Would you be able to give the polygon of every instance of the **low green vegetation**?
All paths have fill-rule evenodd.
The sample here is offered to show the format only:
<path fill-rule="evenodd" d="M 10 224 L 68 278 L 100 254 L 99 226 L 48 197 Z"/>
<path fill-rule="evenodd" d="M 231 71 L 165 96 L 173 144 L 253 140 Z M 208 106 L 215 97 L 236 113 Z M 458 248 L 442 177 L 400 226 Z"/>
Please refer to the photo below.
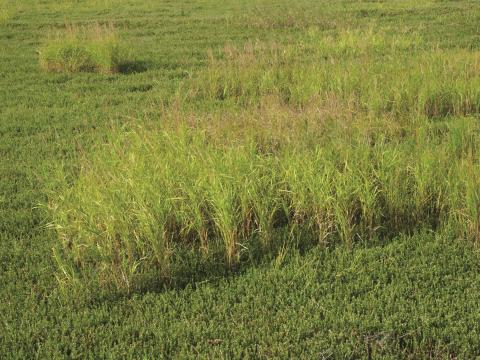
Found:
<path fill-rule="evenodd" d="M 196 1 L 92 0 L 68 1 L 0 0 L 0 329 L 0 358 L 217 358 L 468 359 L 480 356 L 479 274 L 480 186 L 479 149 L 480 75 L 478 33 L 480 6 L 471 1 L 336 1 L 204 0 Z"/>

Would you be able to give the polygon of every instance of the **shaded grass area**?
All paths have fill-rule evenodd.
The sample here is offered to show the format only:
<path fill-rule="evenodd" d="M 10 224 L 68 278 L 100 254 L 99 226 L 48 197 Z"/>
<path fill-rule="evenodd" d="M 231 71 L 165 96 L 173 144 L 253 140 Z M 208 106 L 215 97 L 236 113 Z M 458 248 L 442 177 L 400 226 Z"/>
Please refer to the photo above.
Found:
<path fill-rule="evenodd" d="M 338 29 L 355 27 L 367 31 L 371 23 L 387 32 L 401 29 L 423 34 L 421 47 L 429 49 L 436 43 L 443 49 L 477 50 L 477 26 L 480 15 L 476 2 L 403 1 L 399 2 L 321 2 L 301 1 L 294 7 L 288 2 L 251 1 L 218 3 L 209 0 L 196 2 L 95 1 L 65 2 L 7 1 L 0 2 L 0 211 L 0 358 L 58 357 L 91 358 L 158 356 L 199 357 L 239 357 L 248 353 L 258 357 L 287 357 L 304 353 L 319 356 L 368 358 L 369 354 L 385 358 L 470 358 L 478 355 L 478 280 L 476 276 L 479 260 L 477 252 L 464 240 L 449 236 L 436 240 L 424 233 L 412 238 L 400 238 L 378 247 L 329 248 L 289 259 L 241 269 L 237 276 L 227 277 L 213 269 L 208 276 L 181 279 L 169 289 L 123 297 L 78 292 L 71 304 L 59 294 L 52 248 L 57 241 L 56 234 L 44 228 L 45 219 L 35 206 L 46 201 L 45 181 L 54 179 L 45 170 L 62 161 L 67 168 L 78 169 L 78 152 L 90 153 L 93 145 L 107 138 L 112 117 L 122 122 L 158 116 L 181 82 L 208 64 L 207 49 L 220 49 L 228 42 L 240 50 L 249 39 L 259 38 L 262 43 L 281 43 L 286 39 L 302 38 L 309 27 L 316 27 L 333 37 Z M 120 75 L 74 74 L 45 74 L 39 70 L 35 51 L 44 39 L 46 29 L 63 26 L 66 21 L 78 24 L 113 20 L 145 62 L 146 71 Z M 210 110 L 219 105 L 201 98 L 196 107 Z"/>
<path fill-rule="evenodd" d="M 177 290 L 139 295 L 117 301 L 104 301 L 88 307 L 55 306 L 56 316 L 49 316 L 49 310 L 41 313 L 42 321 L 36 326 L 26 327 L 18 334 L 13 318 L 5 323 L 7 331 L 2 333 L 6 352 L 22 357 L 31 355 L 106 358 L 147 356 L 154 353 L 163 358 L 197 356 L 239 358 L 304 357 L 329 356 L 335 358 L 434 358 L 467 357 L 478 353 L 478 290 L 478 255 L 459 241 L 436 238 L 430 234 L 423 233 L 416 236 L 398 238 L 384 246 L 348 249 L 341 247 L 312 251 L 302 256 L 291 254 L 282 261 L 250 269 L 241 276 L 213 279 Z M 18 320 L 29 322 L 28 314 L 19 314 Z"/>

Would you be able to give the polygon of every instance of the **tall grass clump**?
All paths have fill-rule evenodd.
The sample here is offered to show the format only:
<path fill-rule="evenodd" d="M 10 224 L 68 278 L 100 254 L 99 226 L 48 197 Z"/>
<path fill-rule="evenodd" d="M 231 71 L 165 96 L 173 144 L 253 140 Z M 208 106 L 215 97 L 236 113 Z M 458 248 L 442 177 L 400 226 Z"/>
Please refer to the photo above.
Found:
<path fill-rule="evenodd" d="M 2 2 L 0 2 L 0 25 L 1 25 L 7 22 L 10 16 L 9 12 L 6 7 L 6 4 Z"/>
<path fill-rule="evenodd" d="M 48 37 L 42 46 L 38 50 L 40 65 L 45 71 L 54 72 L 66 72 L 70 73 L 83 72 L 112 73 L 119 72 L 123 63 L 127 61 L 127 53 L 125 48 L 121 43 L 115 30 L 112 24 L 96 24 L 83 26 L 67 25 L 65 31 L 52 33 Z"/>
<path fill-rule="evenodd" d="M 480 235 L 479 149 L 480 71 L 477 53 L 458 50 L 421 49 L 419 36 L 398 37 L 369 30 L 363 31 L 343 31 L 323 38 L 313 32 L 296 44 L 284 45 L 249 42 L 242 47 L 228 45 L 216 53 L 209 51 L 207 66 L 182 84 L 174 99 L 175 106 L 163 112 L 161 122 L 146 122 L 144 128 L 112 129 L 109 140 L 91 153 L 82 155 L 79 172 L 72 179 L 68 172 L 60 176 L 61 182 L 51 193 L 49 205 L 52 226 L 60 236 L 55 256 L 64 279 L 85 281 L 94 279 L 97 283 L 131 290 L 148 274 L 167 280 L 179 275 L 178 265 L 193 257 L 200 263 L 213 263 L 225 269 L 236 269 L 239 264 L 276 254 L 287 246 L 306 247 L 336 243 L 352 246 L 358 243 L 370 243 L 423 229 L 451 231 L 459 237 L 478 242 Z M 213 109 L 207 113 L 198 107 Z"/>
<path fill-rule="evenodd" d="M 68 260 L 63 266 L 65 272 L 74 267 L 80 270 L 93 266 L 100 275 L 101 281 L 113 282 L 122 287 L 127 286 L 137 269 L 156 268 L 162 276 L 168 277 L 171 259 L 178 253 L 195 249 L 204 256 L 222 252 L 220 260 L 230 267 L 239 262 L 242 250 L 247 248 L 244 241 L 254 234 L 253 225 L 256 221 L 253 211 L 256 200 L 251 195 L 263 193 L 271 179 L 272 166 L 258 166 L 267 159 L 258 158 L 252 146 L 220 150 L 207 145 L 201 133 L 186 132 L 179 134 L 161 132 L 148 139 L 144 138 L 145 132 L 141 131 L 118 136 L 106 152 L 83 164 L 81 172 L 87 176 L 79 178 L 75 186 L 51 203 L 55 227 L 61 234 L 63 252 Z M 100 166 L 104 161 L 108 162 L 113 168 Z M 96 188 L 95 193 L 87 190 L 92 186 Z M 269 210 L 257 205 L 264 213 Z M 72 211 L 64 212 L 69 207 Z"/>
<path fill-rule="evenodd" d="M 349 112 L 356 114 L 403 116 L 413 114 L 435 118 L 450 116 L 464 116 L 478 113 L 480 109 L 480 74 L 478 53 L 465 51 L 422 48 L 422 41 L 418 35 L 398 36 L 375 32 L 369 29 L 364 31 L 342 31 L 334 35 L 328 36 L 315 32 L 308 33 L 301 41 L 289 44 L 248 42 L 242 46 L 226 45 L 221 51 L 208 53 L 208 66 L 185 84 L 184 97 L 189 101 L 205 101 L 216 104 L 257 105 L 260 99 L 266 96 L 280 97 L 285 105 L 300 107 L 334 98 Z"/>
<path fill-rule="evenodd" d="M 186 253 L 231 269 L 244 261 L 276 253 L 279 248 L 278 238 L 303 247 L 338 242 L 350 245 L 417 231 L 422 228 L 439 229 L 449 226 L 458 234 L 477 241 L 480 227 L 478 183 L 480 169 L 472 153 L 478 149 L 479 141 L 471 135 L 479 129 L 473 118 L 466 118 L 440 132 L 426 118 L 421 126 L 404 123 L 402 137 L 392 140 L 387 119 L 379 121 L 366 118 L 350 121 L 348 130 L 339 122 L 325 121 L 315 131 L 305 130 L 305 116 L 313 123 L 321 121 L 312 113 L 287 120 L 295 123 L 288 138 L 276 138 L 274 147 L 265 148 L 266 139 L 274 140 L 274 131 L 265 126 L 252 135 L 241 126 L 228 128 L 231 138 L 217 139 L 219 130 L 185 123 L 156 130 L 136 128 L 127 132 L 114 130 L 108 144 L 83 159 L 78 178 L 71 185 L 63 184 L 61 192 L 52 192 L 49 205 L 54 227 L 60 236 L 61 243 L 55 252 L 63 273 L 72 278 L 81 278 L 92 272 L 101 283 L 129 289 L 145 274 L 154 271 L 159 278 L 168 279 L 176 275 L 171 269 Z M 458 148 L 459 126 L 470 131 L 470 150 Z M 315 145 L 304 147 L 302 142 L 310 137 L 316 139 Z M 260 121 L 253 119 L 244 127 L 249 128 Z M 385 130 L 378 130 L 379 122 L 384 124 Z M 420 128 L 424 135 L 417 136 Z"/>

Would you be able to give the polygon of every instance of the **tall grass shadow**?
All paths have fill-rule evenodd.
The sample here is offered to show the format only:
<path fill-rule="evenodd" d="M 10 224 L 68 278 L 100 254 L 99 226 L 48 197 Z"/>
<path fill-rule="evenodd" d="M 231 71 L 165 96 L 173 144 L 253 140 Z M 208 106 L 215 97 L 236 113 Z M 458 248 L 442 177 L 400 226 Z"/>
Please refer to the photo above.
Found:
<path fill-rule="evenodd" d="M 126 75 L 131 74 L 138 73 L 142 73 L 147 71 L 149 67 L 149 64 L 145 61 L 134 60 L 130 61 L 125 61 L 118 64 L 118 73 Z"/>
<path fill-rule="evenodd" d="M 292 254 L 303 256 L 315 248 L 325 249 L 338 246 L 342 242 L 338 239 L 333 239 L 329 242 L 321 245 L 312 240 L 312 234 L 307 231 L 299 231 L 293 234 L 287 229 L 281 228 L 276 230 L 268 245 L 268 248 L 263 247 L 258 238 L 252 238 L 245 246 L 246 250 L 241 256 L 240 261 L 233 266 L 228 266 L 222 249 L 215 250 L 206 257 L 197 251 L 186 250 L 177 252 L 172 262 L 168 276 L 162 276 L 159 271 L 153 270 L 139 275 L 132 281 L 135 285 L 128 291 L 116 291 L 104 292 L 101 297 L 95 296 L 94 303 L 109 301 L 114 302 L 124 299 L 151 293 L 159 294 L 170 291 L 181 291 L 188 287 L 193 288 L 206 283 L 215 286 L 228 279 L 240 276 L 253 268 L 266 268 L 276 264 L 284 264 Z"/>
<path fill-rule="evenodd" d="M 120 302 L 150 294 L 158 295 L 172 291 L 194 290 L 206 284 L 215 287 L 245 274 L 253 269 L 262 270 L 287 266 L 293 258 L 306 257 L 313 251 L 329 252 L 340 247 L 345 247 L 352 251 L 387 246 L 395 240 L 404 236 L 411 237 L 426 231 L 432 233 L 433 229 L 419 227 L 414 230 L 406 232 L 393 232 L 364 241 L 358 241 L 348 245 L 338 237 L 334 236 L 328 242 L 322 243 L 315 241 L 315 234 L 309 231 L 300 230 L 294 234 L 283 229 L 279 229 L 269 245 L 268 250 L 258 251 L 261 245 L 257 242 L 235 267 L 228 267 L 220 251 L 213 256 L 205 257 L 195 251 L 186 251 L 177 255 L 172 264 L 170 273 L 168 277 L 162 276 L 159 271 L 153 269 L 147 273 L 139 274 L 134 280 L 135 285 L 127 291 L 101 288 L 94 286 L 84 288 L 78 304 L 86 305 L 93 307 L 108 304 L 114 305 Z"/>

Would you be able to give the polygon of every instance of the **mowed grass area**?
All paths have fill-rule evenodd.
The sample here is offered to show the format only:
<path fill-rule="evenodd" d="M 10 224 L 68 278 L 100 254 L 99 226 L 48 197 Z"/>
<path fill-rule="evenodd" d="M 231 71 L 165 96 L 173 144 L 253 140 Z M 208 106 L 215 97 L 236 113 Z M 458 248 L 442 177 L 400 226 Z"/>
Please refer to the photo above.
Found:
<path fill-rule="evenodd" d="M 0 3 L 0 358 L 292 358 L 474 358 L 480 355 L 480 255 L 478 251 L 478 191 L 479 35 L 480 5 L 472 1 L 299 1 L 198 1 L 194 2 L 142 1 L 24 1 L 20 4 L 7 0 Z M 41 68 L 37 52 L 52 31 L 63 31 L 71 25 L 113 24 L 118 39 L 135 55 L 128 70 L 120 73 L 50 73 Z"/>

